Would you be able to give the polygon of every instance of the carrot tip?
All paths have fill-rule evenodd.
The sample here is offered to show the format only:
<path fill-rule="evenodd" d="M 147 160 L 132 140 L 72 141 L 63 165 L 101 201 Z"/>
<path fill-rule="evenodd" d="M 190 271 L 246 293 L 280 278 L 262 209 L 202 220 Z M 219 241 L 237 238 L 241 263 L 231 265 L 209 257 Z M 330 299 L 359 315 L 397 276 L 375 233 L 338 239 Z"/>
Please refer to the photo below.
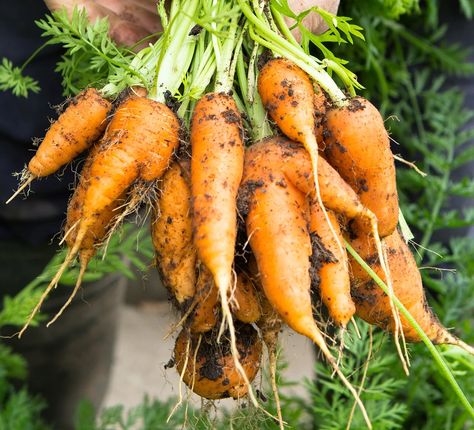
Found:
<path fill-rule="evenodd" d="M 5 203 L 5 204 L 9 204 L 12 200 L 22 192 L 25 188 L 29 186 L 34 179 L 36 179 L 36 176 L 30 173 L 28 173 L 17 190 L 14 193 Z"/>

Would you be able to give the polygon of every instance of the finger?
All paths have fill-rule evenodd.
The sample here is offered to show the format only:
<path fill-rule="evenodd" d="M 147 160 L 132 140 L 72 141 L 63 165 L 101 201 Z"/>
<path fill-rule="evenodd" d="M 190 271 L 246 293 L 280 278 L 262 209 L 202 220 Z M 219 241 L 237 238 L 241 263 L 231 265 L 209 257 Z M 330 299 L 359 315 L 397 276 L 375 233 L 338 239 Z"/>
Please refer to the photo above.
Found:
<path fill-rule="evenodd" d="M 318 6 L 325 10 L 335 14 L 337 11 L 339 4 L 339 0 L 320 0 L 316 1 L 312 0 L 290 0 L 289 4 L 293 11 L 298 14 L 314 6 Z M 310 12 L 303 20 L 304 26 L 314 33 L 319 34 L 327 30 L 328 28 L 326 24 L 319 14 L 315 12 Z M 299 31 L 293 29 L 293 34 L 299 42 L 301 38 Z M 288 25 L 292 25 L 296 22 L 290 18 L 285 18 Z"/>
<path fill-rule="evenodd" d="M 145 29 L 150 34 L 152 34 L 162 30 L 156 10 L 152 12 L 142 7 L 142 5 L 134 2 L 113 0 L 97 0 L 97 4 L 108 9 L 124 21 L 127 21 Z"/>

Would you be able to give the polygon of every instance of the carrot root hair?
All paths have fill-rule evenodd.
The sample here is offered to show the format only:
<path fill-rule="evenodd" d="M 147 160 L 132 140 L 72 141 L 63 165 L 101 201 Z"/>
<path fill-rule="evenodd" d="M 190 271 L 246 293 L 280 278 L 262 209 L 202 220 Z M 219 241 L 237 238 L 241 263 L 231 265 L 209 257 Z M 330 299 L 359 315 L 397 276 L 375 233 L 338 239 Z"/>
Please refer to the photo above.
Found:
<path fill-rule="evenodd" d="M 354 398 L 361 411 L 368 428 L 372 430 L 372 425 L 364 405 L 361 400 L 357 392 L 352 385 L 344 375 L 340 369 L 336 361 L 329 350 L 325 341 L 320 331 L 314 322 L 313 327 L 308 334 L 308 336 L 320 349 L 323 355 L 332 367 L 334 371 L 338 376 L 342 382 L 350 392 Z"/>
<path fill-rule="evenodd" d="M 68 252 L 64 261 L 51 281 L 41 296 L 38 302 L 30 314 L 27 320 L 22 328 L 18 334 L 18 339 L 22 336 L 41 307 L 51 290 L 55 288 L 59 282 L 64 272 L 69 265 L 74 259 L 78 253 L 83 240 L 86 234 L 87 230 L 83 228 L 79 231 L 77 236 L 74 245 L 69 252 Z"/>
<path fill-rule="evenodd" d="M 21 172 L 20 177 L 21 175 L 20 183 L 18 188 L 13 194 L 4 204 L 8 204 L 14 199 L 32 183 L 37 177 L 27 170 L 25 168 L 25 170 Z"/>
<path fill-rule="evenodd" d="M 283 419 L 279 394 L 278 387 L 276 381 L 277 364 L 276 345 L 270 345 L 272 346 L 267 345 L 268 354 L 269 358 L 269 367 L 271 386 L 275 402 L 277 412 L 278 422 L 280 430 L 284 430 L 284 425 L 285 423 Z"/>

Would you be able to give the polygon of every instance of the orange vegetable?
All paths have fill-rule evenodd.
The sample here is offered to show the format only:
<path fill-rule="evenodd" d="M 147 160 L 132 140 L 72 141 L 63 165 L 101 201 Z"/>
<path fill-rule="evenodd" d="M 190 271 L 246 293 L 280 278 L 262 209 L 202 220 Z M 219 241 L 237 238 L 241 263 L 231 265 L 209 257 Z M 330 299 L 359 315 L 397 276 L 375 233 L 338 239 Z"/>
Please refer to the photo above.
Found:
<path fill-rule="evenodd" d="M 368 422 L 368 417 L 357 393 L 339 369 L 334 358 L 331 354 L 320 331 L 313 318 L 310 292 L 311 284 L 309 272 L 310 266 L 309 259 L 312 253 L 308 227 L 309 209 L 305 195 L 286 179 L 281 169 L 282 157 L 272 146 L 272 139 L 251 146 L 246 153 L 241 199 L 247 200 L 246 228 L 251 248 L 257 262 L 261 281 L 265 295 L 272 306 L 288 326 L 297 332 L 308 337 L 316 344 L 335 371 L 354 396 Z"/>
<path fill-rule="evenodd" d="M 231 301 L 231 308 L 232 312 L 239 321 L 246 323 L 254 323 L 260 318 L 261 314 L 259 302 L 252 280 L 245 274 L 241 272 L 237 277 L 236 287 L 233 291 L 233 296 L 234 300 Z"/>
<path fill-rule="evenodd" d="M 190 318 L 190 329 L 192 333 L 204 333 L 214 328 L 217 322 L 219 313 L 218 312 L 217 305 L 219 298 L 218 291 L 216 287 L 211 272 L 203 265 L 201 265 L 199 275 L 197 279 L 196 290 L 194 300 L 195 306 Z"/>
<path fill-rule="evenodd" d="M 310 208 L 311 217 L 310 226 L 311 236 L 313 247 L 312 261 L 314 261 L 313 270 L 318 272 L 314 276 L 318 282 L 318 288 L 320 292 L 321 298 L 333 320 L 340 326 L 345 327 L 356 311 L 351 295 L 347 253 L 343 247 L 342 251 L 332 234 L 335 230 L 339 239 L 339 243 L 344 243 L 338 220 L 333 211 L 328 211 L 328 216 L 332 225 L 333 231 L 328 227 L 327 221 L 318 203 L 312 200 Z"/>
<path fill-rule="evenodd" d="M 47 176 L 56 172 L 63 166 L 68 163 L 98 140 L 105 130 L 107 117 L 111 108 L 111 103 L 102 97 L 96 89 L 90 88 L 83 91 L 72 100 L 64 111 L 48 130 L 34 157 L 30 161 L 21 186 L 7 202 L 8 203 L 36 178 Z"/>
<path fill-rule="evenodd" d="M 19 336 L 23 333 L 40 307 L 49 291 L 57 285 L 64 271 L 80 250 L 83 242 L 89 231 L 93 226 L 97 217 L 123 195 L 136 180 L 151 181 L 158 179 L 164 172 L 168 166 L 171 157 L 179 142 L 179 122 L 176 116 L 169 108 L 162 104 L 143 97 L 129 96 L 117 109 L 107 129 L 98 152 L 91 163 L 87 189 L 85 193 L 80 221 L 78 225 L 75 240 L 64 262 L 46 289 L 36 306 L 33 310 Z"/>
<path fill-rule="evenodd" d="M 326 115 L 326 123 L 327 133 L 325 154 L 328 160 L 339 173 L 353 188 L 358 194 L 363 205 L 373 212 L 378 220 L 378 230 L 381 237 L 387 236 L 393 232 L 398 222 L 398 198 L 397 193 L 394 160 L 390 147 L 389 138 L 384 125 L 383 119 L 377 109 L 368 101 L 360 97 L 356 97 L 346 106 L 329 110 Z"/>
<path fill-rule="evenodd" d="M 186 160 L 181 160 L 172 164 L 168 171 L 164 175 L 160 187 L 161 191 L 154 207 L 154 213 L 151 228 L 153 244 L 156 254 L 157 269 L 164 284 L 170 291 L 179 304 L 185 303 L 192 299 L 195 293 L 196 275 L 196 252 L 192 240 L 191 198 L 190 173 L 190 162 Z"/>
<path fill-rule="evenodd" d="M 384 238 L 384 242 L 387 249 L 389 270 L 392 278 L 393 292 L 407 309 L 425 332 L 432 342 L 440 344 L 466 345 L 450 333 L 441 324 L 427 304 L 421 277 L 414 258 L 399 232 L 395 230 L 391 235 Z M 352 293 L 356 306 L 356 314 L 366 321 L 389 331 L 394 331 L 394 323 L 388 296 L 378 287 L 367 272 L 350 256 L 350 263 L 352 271 Z M 362 236 L 355 239 L 349 240 L 352 246 L 356 251 L 383 280 L 385 279 L 380 267 L 373 242 L 370 238 Z M 406 319 L 401 315 L 402 327 L 406 340 L 414 342 L 420 341 L 419 336 Z"/>
<path fill-rule="evenodd" d="M 176 341 L 174 354 L 177 371 L 182 375 L 184 383 L 195 393 L 208 399 L 218 399 L 230 397 L 240 398 L 248 394 L 248 387 L 235 365 L 234 359 L 231 353 L 231 349 L 227 336 L 218 344 L 214 331 L 201 335 L 190 335 L 188 331 L 182 330 Z M 241 364 L 249 381 L 253 381 L 260 367 L 262 347 L 261 342 L 256 331 L 249 324 L 236 324 L 237 346 L 241 360 Z"/>

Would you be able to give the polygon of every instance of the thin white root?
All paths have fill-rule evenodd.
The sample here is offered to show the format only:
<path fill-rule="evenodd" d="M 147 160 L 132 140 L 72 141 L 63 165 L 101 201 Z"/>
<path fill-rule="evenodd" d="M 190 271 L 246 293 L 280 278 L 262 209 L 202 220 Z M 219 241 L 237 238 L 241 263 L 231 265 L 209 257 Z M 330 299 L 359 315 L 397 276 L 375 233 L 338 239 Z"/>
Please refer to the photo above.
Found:
<path fill-rule="evenodd" d="M 183 398 L 182 387 L 185 373 L 187 368 L 189 356 L 190 347 L 191 343 L 191 338 L 189 337 L 187 341 L 186 347 L 185 360 L 183 368 L 180 375 L 179 392 L 178 402 L 175 405 L 167 418 L 166 422 L 168 423 L 174 414 L 183 402 Z"/>
<path fill-rule="evenodd" d="M 214 277 L 216 285 L 218 289 L 221 302 L 223 319 L 227 325 L 230 337 L 230 342 L 231 352 L 234 362 L 236 368 L 247 387 L 249 399 L 256 408 L 261 410 L 273 419 L 278 419 L 259 405 L 248 377 L 239 359 L 239 354 L 237 346 L 234 323 L 228 300 L 228 293 L 231 283 L 231 276 L 225 272 L 221 273 L 217 273 Z M 222 330 L 223 324 L 221 324 L 220 330 Z M 218 340 L 221 333 L 219 332 Z"/>
<path fill-rule="evenodd" d="M 280 430 L 284 430 L 284 421 L 282 415 L 281 405 L 280 400 L 278 389 L 276 382 L 277 359 L 276 354 L 276 348 L 275 344 L 269 347 L 267 344 L 268 353 L 269 357 L 269 367 L 271 383 L 272 391 L 274 396 L 277 412 L 278 421 Z"/>
<path fill-rule="evenodd" d="M 319 157 L 318 150 L 318 145 L 315 137 L 313 136 L 314 140 L 314 144 L 305 146 L 305 150 L 306 149 L 310 156 L 311 164 L 312 168 L 313 180 L 315 186 L 316 198 L 319 205 L 324 215 L 326 222 L 337 245 L 340 255 L 344 254 L 345 249 L 343 245 L 339 239 L 339 237 L 330 220 L 329 216 L 325 207 L 322 200 L 318 178 L 318 161 Z"/>
<path fill-rule="evenodd" d="M 30 314 L 26 322 L 18 334 L 18 338 L 21 338 L 22 335 L 28 327 L 34 317 L 41 307 L 44 301 L 47 297 L 50 291 L 56 287 L 61 277 L 66 269 L 69 265 L 74 259 L 79 251 L 82 242 L 87 230 L 83 230 L 79 232 L 74 245 L 72 249 L 68 252 L 64 261 L 60 267 L 58 271 L 51 281 L 46 289 L 41 296 L 39 301 Z"/>
<path fill-rule="evenodd" d="M 347 379 L 339 368 L 334 358 L 328 348 L 319 330 L 315 324 L 309 336 L 314 343 L 319 347 L 322 353 L 326 359 L 333 368 L 336 373 L 340 379 L 346 387 L 350 392 L 354 398 L 361 411 L 368 428 L 372 430 L 372 425 L 365 408 L 358 394 L 352 385 Z"/>
<path fill-rule="evenodd" d="M 414 162 L 410 162 L 401 157 L 400 155 L 394 154 L 393 156 L 395 160 L 396 160 L 410 167 L 416 171 L 420 176 L 425 177 L 428 175 L 428 174 L 419 169 Z"/>
<path fill-rule="evenodd" d="M 474 355 L 474 347 L 471 346 L 463 341 L 459 339 L 457 339 L 457 342 L 453 344 L 461 348 L 467 352 L 472 355 Z"/>
<path fill-rule="evenodd" d="M 78 225 L 80 223 L 81 219 L 79 218 L 66 232 L 63 237 L 59 243 L 59 246 L 63 246 L 62 245 L 65 241 L 67 238 Z"/>
<path fill-rule="evenodd" d="M 69 306 L 76 294 L 80 287 L 81 286 L 83 277 L 87 268 L 87 262 L 83 263 L 82 262 L 81 265 L 80 270 L 74 289 L 66 302 L 62 307 L 51 320 L 47 323 L 46 327 L 48 327 L 52 324 L 61 316 L 65 309 Z"/>
<path fill-rule="evenodd" d="M 394 335 L 396 348 L 403 368 L 406 375 L 408 376 L 410 363 L 400 316 L 397 308 L 396 308 L 392 298 L 394 294 L 392 281 L 388 264 L 388 256 L 385 244 L 381 242 L 377 234 L 377 239 L 382 251 L 381 267 L 383 268 L 386 278 L 386 283 L 390 293 L 389 296 L 389 301 L 393 318 L 394 318 L 395 328 Z M 402 344 L 400 346 L 400 338 Z M 380 253 L 379 258 L 380 260 Z"/>
<path fill-rule="evenodd" d="M 364 366 L 363 374 L 361 380 L 358 391 L 359 397 L 361 393 L 367 376 L 367 375 L 369 364 L 371 360 L 372 356 L 373 344 L 372 327 L 370 326 L 369 326 L 369 349 L 366 362 Z M 352 407 L 346 428 L 346 430 L 350 430 L 350 429 L 354 415 L 356 406 L 356 402 L 355 401 Z"/>
<path fill-rule="evenodd" d="M 197 301 L 193 301 L 193 302 L 190 306 L 186 312 L 182 317 L 176 324 L 172 325 L 168 332 L 164 337 L 163 340 L 167 340 L 177 329 L 183 325 L 196 306 L 197 305 Z"/>
<path fill-rule="evenodd" d="M 32 181 L 36 179 L 36 176 L 30 173 L 28 173 L 22 182 L 19 187 L 9 199 L 7 200 L 5 204 L 8 204 L 26 188 L 30 185 Z"/>
<path fill-rule="evenodd" d="M 351 317 L 351 321 L 354 327 L 355 332 L 358 338 L 358 339 L 362 339 L 361 334 L 356 321 L 354 317 Z"/>

